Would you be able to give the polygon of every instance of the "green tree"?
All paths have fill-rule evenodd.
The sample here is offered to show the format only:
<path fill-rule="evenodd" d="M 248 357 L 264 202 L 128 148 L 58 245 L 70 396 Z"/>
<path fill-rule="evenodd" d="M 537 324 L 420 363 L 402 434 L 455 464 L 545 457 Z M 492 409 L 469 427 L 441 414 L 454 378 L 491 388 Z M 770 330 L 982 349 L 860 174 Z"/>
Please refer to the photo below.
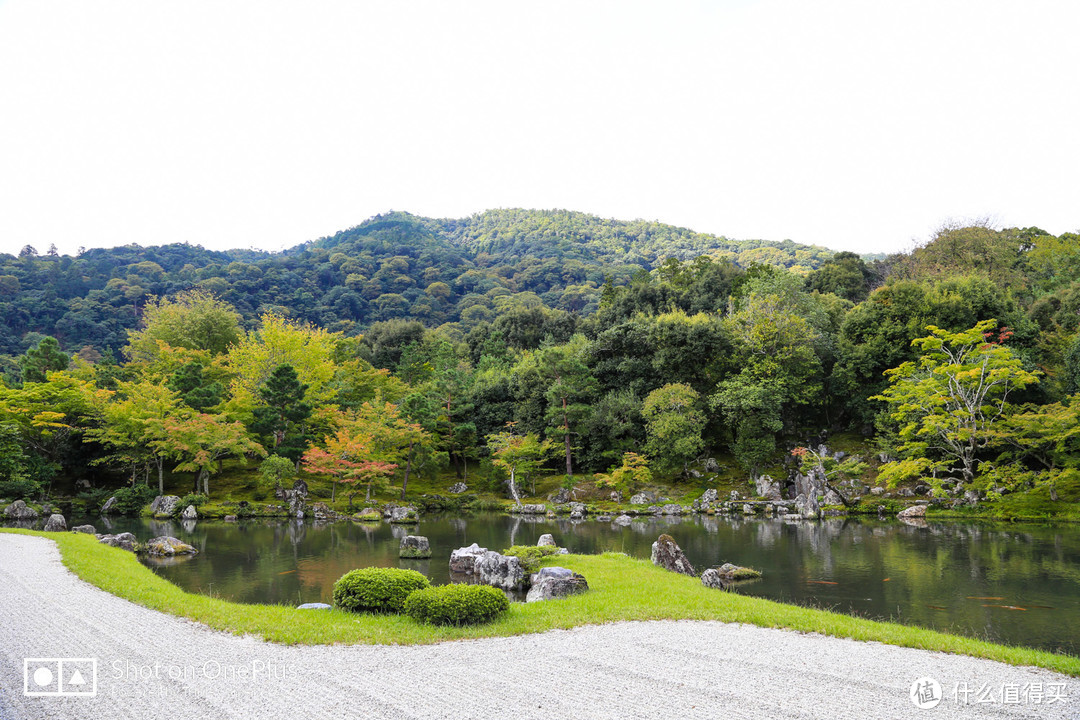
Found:
<path fill-rule="evenodd" d="M 547 380 L 545 395 L 547 406 L 545 417 L 548 423 L 548 432 L 553 439 L 561 440 L 564 446 L 566 477 L 573 477 L 572 449 L 574 436 L 579 433 L 590 412 L 590 403 L 596 393 L 596 383 L 585 361 L 587 342 L 583 336 L 577 335 L 568 344 L 543 348 L 539 353 L 539 365 Z"/>
<path fill-rule="evenodd" d="M 540 441 L 536 434 L 530 433 L 523 435 L 514 434 L 514 423 L 510 422 L 507 430 L 487 436 L 487 444 L 491 453 L 492 463 L 508 473 L 508 487 L 511 497 L 515 502 L 520 503 L 520 494 L 517 483 L 517 476 L 531 480 L 551 450 L 552 446 L 549 440 Z M 535 485 L 532 490 L 535 494 Z"/>
<path fill-rule="evenodd" d="M 623 495 L 632 494 L 639 487 L 652 481 L 652 474 L 648 466 L 648 459 L 631 451 L 623 453 L 622 465 L 611 468 L 608 473 L 595 473 L 597 487 L 603 489 L 612 489 Z"/>
<path fill-rule="evenodd" d="M 681 466 L 685 469 L 686 464 L 696 458 L 705 445 L 701 434 L 707 420 L 697 407 L 699 398 L 698 393 L 686 384 L 668 384 L 650 393 L 645 399 L 642 409 L 642 413 L 647 422 L 647 442 L 644 450 L 662 466 L 671 469 Z"/>
<path fill-rule="evenodd" d="M 297 475 L 296 462 L 280 455 L 273 454 L 269 456 L 260 463 L 259 468 L 260 480 L 264 489 L 278 491 L 282 490 L 283 480 L 291 479 Z"/>
<path fill-rule="evenodd" d="M 298 462 L 310 443 L 310 437 L 305 426 L 312 413 L 312 406 L 304 400 L 308 386 L 300 382 L 295 369 L 286 363 L 274 369 L 259 391 L 260 404 L 254 410 L 254 419 L 250 428 L 257 434 L 267 439 L 276 454 L 291 459 L 294 463 Z"/>
<path fill-rule="evenodd" d="M 217 299 L 212 293 L 202 290 L 192 290 L 176 294 L 173 298 L 152 299 L 144 309 L 141 329 L 129 333 L 130 341 L 125 353 L 136 362 L 151 362 L 161 353 L 160 344 L 176 348 L 205 351 L 212 356 L 222 354 L 241 339 L 240 316 L 231 305 Z"/>
<path fill-rule="evenodd" d="M 34 348 L 28 349 L 24 355 L 19 360 L 24 382 L 35 383 L 44 383 L 49 372 L 66 370 L 70 364 L 71 356 L 61 350 L 58 341 L 49 335 L 40 340 Z"/>
<path fill-rule="evenodd" d="M 172 375 L 167 384 L 168 388 L 178 393 L 185 404 L 198 412 L 204 412 L 221 402 L 224 390 L 222 383 L 215 381 L 211 382 L 204 372 L 203 364 L 196 362 L 191 362 L 183 366 Z"/>
<path fill-rule="evenodd" d="M 928 460 L 935 471 L 957 472 L 962 486 L 971 482 L 976 474 L 981 452 L 1003 443 L 999 427 L 1013 410 L 1008 401 L 1009 394 L 1038 382 L 1038 374 L 1025 370 L 1022 361 L 1004 344 L 1009 338 L 1008 327 L 995 333 L 996 321 L 986 320 L 963 332 L 951 332 L 929 325 L 930 335 L 912 342 L 922 353 L 917 361 L 907 362 L 887 373 L 891 385 L 874 399 L 888 402 L 890 419 L 898 428 L 899 450 L 906 458 Z"/>

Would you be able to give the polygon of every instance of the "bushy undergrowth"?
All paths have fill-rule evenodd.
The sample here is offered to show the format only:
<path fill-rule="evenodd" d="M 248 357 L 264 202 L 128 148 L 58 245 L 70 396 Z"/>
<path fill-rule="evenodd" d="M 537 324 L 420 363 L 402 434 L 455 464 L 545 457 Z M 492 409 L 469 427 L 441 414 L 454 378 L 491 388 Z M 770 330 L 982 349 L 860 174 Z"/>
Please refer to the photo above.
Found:
<path fill-rule="evenodd" d="M 157 494 L 154 488 L 144 485 L 137 485 L 121 488 L 112 495 L 117 499 L 112 509 L 115 514 L 128 515 L 138 515 L 146 505 L 150 503 Z"/>
<path fill-rule="evenodd" d="M 439 625 L 471 625 L 491 622 L 509 609 L 509 601 L 504 593 L 499 589 L 485 585 L 451 584 L 431 587 L 415 591 L 409 595 L 404 604 L 404 610 L 407 615 L 417 621 Z"/>
<path fill-rule="evenodd" d="M 355 612 L 384 612 L 397 613 L 402 611 L 406 598 L 413 592 L 430 586 L 429 580 L 418 571 L 394 568 L 365 568 L 348 572 L 335 583 L 333 597 L 335 605 L 342 609 Z"/>

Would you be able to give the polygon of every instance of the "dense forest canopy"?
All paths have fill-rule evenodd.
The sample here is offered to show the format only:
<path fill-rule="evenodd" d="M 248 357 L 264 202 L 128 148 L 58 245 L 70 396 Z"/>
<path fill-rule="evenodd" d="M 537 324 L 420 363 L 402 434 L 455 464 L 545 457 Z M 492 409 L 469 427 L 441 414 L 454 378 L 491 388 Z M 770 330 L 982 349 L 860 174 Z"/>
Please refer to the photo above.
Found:
<path fill-rule="evenodd" d="M 0 322 L 5 324 L 0 393 L 0 482 L 29 492 L 58 475 L 73 477 L 99 466 L 143 478 L 188 471 L 207 493 L 222 457 L 277 458 L 343 482 L 377 485 L 443 467 L 466 477 L 470 463 L 489 458 L 504 469 L 544 466 L 573 478 L 595 474 L 607 488 L 655 472 L 676 478 L 705 454 L 729 454 L 752 478 L 828 432 L 857 431 L 890 460 L 881 473 L 892 483 L 919 477 L 940 492 L 998 492 L 1075 481 L 1080 454 L 1076 398 L 1080 385 L 1080 234 L 1050 235 L 1036 228 L 945 227 L 914 252 L 872 260 L 792 243 L 738 242 L 647 221 L 620 222 L 564 211 L 498 210 L 459 220 L 428 219 L 395 212 L 281 254 L 209 251 L 187 245 L 86 251 L 75 258 L 25 249 L 18 257 L 0 256 Z"/>
<path fill-rule="evenodd" d="M 0 255 L 0 354 L 19 355 L 45 335 L 56 337 L 65 348 L 116 352 L 127 343 L 126 330 L 135 329 L 148 299 L 196 288 L 208 290 L 235 307 L 250 328 L 261 313 L 272 312 L 353 335 L 377 322 L 405 318 L 460 334 L 496 317 L 511 306 L 541 306 L 586 315 L 596 310 L 605 279 L 622 286 L 639 270 L 651 271 L 669 257 L 685 261 L 701 255 L 747 267 L 756 263 L 787 267 L 803 274 L 817 268 L 833 254 L 823 248 L 798 245 L 792 242 L 736 241 L 653 222 L 622 222 L 566 211 L 494 210 L 458 220 L 436 220 L 397 212 L 375 217 L 356 227 L 279 254 L 242 251 L 215 252 L 189 245 L 92 249 L 71 257 L 25 247 L 18 256 Z"/>

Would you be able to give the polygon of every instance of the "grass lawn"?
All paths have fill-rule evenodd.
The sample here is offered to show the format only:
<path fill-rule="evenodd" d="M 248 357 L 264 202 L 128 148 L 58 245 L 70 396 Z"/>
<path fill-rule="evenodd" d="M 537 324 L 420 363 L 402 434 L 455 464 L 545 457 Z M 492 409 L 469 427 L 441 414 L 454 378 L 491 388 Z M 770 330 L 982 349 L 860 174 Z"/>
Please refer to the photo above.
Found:
<path fill-rule="evenodd" d="M 340 611 L 302 611 L 286 606 L 240 604 L 185 592 L 141 565 L 132 553 L 99 544 L 92 535 L 73 533 L 45 533 L 23 530 L 0 530 L 47 537 L 58 545 L 65 565 L 82 579 L 106 591 L 150 608 L 195 620 L 213 628 L 237 634 L 251 634 L 273 642 L 292 644 L 366 643 L 371 644 L 423 644 L 458 639 L 513 635 L 617 621 L 675 619 L 711 620 L 753 624 L 974 656 L 1012 664 L 1037 666 L 1080 677 L 1080 658 L 1019 647 L 1011 647 L 909 626 L 873 621 L 705 588 L 698 579 L 664 571 L 645 561 L 611 553 L 596 556 L 564 555 L 546 559 L 546 564 L 565 566 L 586 576 L 590 589 L 587 593 L 559 600 L 528 604 L 515 603 L 504 617 L 492 624 L 462 628 L 422 625 L 404 616 L 357 614 Z"/>

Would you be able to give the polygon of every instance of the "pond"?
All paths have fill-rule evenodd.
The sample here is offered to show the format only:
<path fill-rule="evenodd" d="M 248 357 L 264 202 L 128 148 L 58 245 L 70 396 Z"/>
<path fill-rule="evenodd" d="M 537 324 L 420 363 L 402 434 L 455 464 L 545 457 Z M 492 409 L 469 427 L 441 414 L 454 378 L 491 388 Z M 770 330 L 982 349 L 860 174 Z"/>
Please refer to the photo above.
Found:
<path fill-rule="evenodd" d="M 451 550 L 474 543 L 500 551 L 512 544 L 535 544 L 542 533 L 553 533 L 557 543 L 579 553 L 617 551 L 648 559 L 652 542 L 663 532 L 673 536 L 699 571 L 726 561 L 759 569 L 765 577 L 737 588 L 735 592 L 878 619 L 896 621 L 1000 642 L 1080 655 L 1080 527 L 944 521 L 917 528 L 894 521 L 842 518 L 813 522 L 700 516 L 638 519 L 626 527 L 591 520 L 576 521 L 480 513 L 469 516 L 427 516 L 416 526 L 285 521 L 201 522 L 194 525 L 132 518 L 109 519 L 110 532 L 132 531 L 140 540 L 169 533 L 196 546 L 202 553 L 192 558 L 147 562 L 159 575 L 189 591 L 246 603 L 331 602 L 333 583 L 346 571 L 365 566 L 397 566 L 418 569 L 437 583 L 449 582 L 448 558 Z M 434 554 L 431 560 L 398 560 L 399 539 L 407 533 L 428 536 Z M 103 530 L 103 518 L 90 520 Z"/>

